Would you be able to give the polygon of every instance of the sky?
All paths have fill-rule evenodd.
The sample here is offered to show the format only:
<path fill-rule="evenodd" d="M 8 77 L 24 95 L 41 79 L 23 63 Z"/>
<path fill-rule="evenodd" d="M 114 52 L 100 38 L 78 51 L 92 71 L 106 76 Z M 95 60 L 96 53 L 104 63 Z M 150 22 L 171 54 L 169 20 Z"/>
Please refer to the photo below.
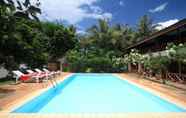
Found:
<path fill-rule="evenodd" d="M 153 24 L 158 24 L 162 25 L 157 29 L 161 29 L 171 25 L 186 17 L 186 0 L 39 0 L 41 1 L 41 5 L 40 7 L 42 11 L 42 13 L 40 17 L 41 20 L 54 22 L 59 21 L 65 24 L 70 25 L 72 24 L 76 26 L 79 33 L 83 33 L 87 30 L 86 29 L 91 27 L 92 25 L 96 24 L 98 19 L 109 19 L 110 23 L 112 24 L 116 24 L 118 23 L 123 24 L 127 24 L 132 27 L 135 27 L 139 21 L 140 17 L 144 15 L 148 15 L 149 16 L 153 19 Z"/>

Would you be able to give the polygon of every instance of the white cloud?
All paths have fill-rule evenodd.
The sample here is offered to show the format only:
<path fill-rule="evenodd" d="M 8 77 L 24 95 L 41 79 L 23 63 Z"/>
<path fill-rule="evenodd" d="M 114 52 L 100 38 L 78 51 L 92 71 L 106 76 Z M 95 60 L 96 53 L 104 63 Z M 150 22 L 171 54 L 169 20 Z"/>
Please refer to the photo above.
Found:
<path fill-rule="evenodd" d="M 68 23 L 72 24 L 76 24 L 83 20 L 83 19 L 88 18 L 96 19 L 103 18 L 107 17 L 112 18 L 112 14 L 111 13 L 103 12 L 103 11 L 99 6 L 93 5 L 96 3 L 100 1 L 101 0 L 42 0 L 41 3 L 41 8 L 43 12 L 43 13 L 41 16 L 42 19 L 46 19 L 52 21 L 57 19 L 61 19 L 68 22 Z M 90 9 L 83 8 L 83 6 L 88 6 L 89 8 Z"/>
<path fill-rule="evenodd" d="M 110 13 L 105 13 L 101 14 L 90 14 L 86 16 L 92 18 L 97 19 L 111 19 L 112 18 L 112 14 Z"/>
<path fill-rule="evenodd" d="M 77 34 L 82 34 L 83 35 L 87 33 L 86 31 L 82 30 L 77 30 Z"/>
<path fill-rule="evenodd" d="M 103 18 L 112 19 L 112 14 L 110 13 L 103 13 L 102 16 Z"/>
<path fill-rule="evenodd" d="M 173 20 L 164 21 L 166 22 L 162 22 L 156 23 L 159 25 L 161 26 L 156 27 L 158 31 L 159 30 L 160 30 L 172 25 L 178 22 L 180 20 L 176 19 L 171 19 Z"/>
<path fill-rule="evenodd" d="M 89 6 L 89 7 L 94 13 L 101 14 L 103 11 L 100 7 L 96 6 Z"/>
<path fill-rule="evenodd" d="M 150 8 L 149 12 L 154 13 L 163 11 L 167 6 L 168 4 L 168 2 L 162 4 L 161 5 L 156 7 L 157 8 L 151 9 Z"/>
<path fill-rule="evenodd" d="M 119 5 L 122 6 L 124 5 L 124 2 L 123 1 L 119 1 Z"/>

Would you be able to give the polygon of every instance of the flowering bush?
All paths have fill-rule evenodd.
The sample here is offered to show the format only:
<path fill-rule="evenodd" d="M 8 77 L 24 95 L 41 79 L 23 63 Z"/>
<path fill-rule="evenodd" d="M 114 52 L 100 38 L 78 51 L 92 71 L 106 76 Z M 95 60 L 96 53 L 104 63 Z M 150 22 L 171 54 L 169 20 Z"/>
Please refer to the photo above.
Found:
<path fill-rule="evenodd" d="M 146 57 L 140 53 L 136 50 L 132 49 L 130 53 L 125 55 L 124 56 L 123 61 L 126 63 L 131 63 L 135 65 L 137 65 L 139 63 L 144 63 L 144 59 Z"/>
<path fill-rule="evenodd" d="M 115 70 L 115 72 L 120 72 L 127 71 L 127 62 L 126 62 L 124 57 L 113 57 L 112 59 L 112 63 L 113 67 Z"/>
<path fill-rule="evenodd" d="M 185 44 L 181 44 L 177 45 L 173 44 L 169 44 L 167 47 L 167 52 L 170 59 L 171 60 L 172 60 L 178 63 L 178 70 L 181 75 L 183 68 L 182 70 L 182 65 L 185 64 L 186 64 L 186 42 Z"/>
<path fill-rule="evenodd" d="M 63 70 L 64 72 L 68 72 L 69 71 L 69 67 L 68 63 L 64 63 L 63 66 Z"/>
<path fill-rule="evenodd" d="M 172 58 L 175 62 L 176 61 L 183 63 L 186 63 L 186 44 L 181 44 L 177 45 L 173 44 L 169 44 L 166 49 L 167 49 L 168 54 L 171 60 Z"/>
<path fill-rule="evenodd" d="M 144 60 L 144 65 L 145 69 L 150 70 L 151 70 L 156 73 L 161 73 L 162 71 L 166 71 L 168 67 L 168 66 L 170 63 L 170 59 L 166 56 L 156 55 L 158 56 L 149 56 L 145 59 Z"/>

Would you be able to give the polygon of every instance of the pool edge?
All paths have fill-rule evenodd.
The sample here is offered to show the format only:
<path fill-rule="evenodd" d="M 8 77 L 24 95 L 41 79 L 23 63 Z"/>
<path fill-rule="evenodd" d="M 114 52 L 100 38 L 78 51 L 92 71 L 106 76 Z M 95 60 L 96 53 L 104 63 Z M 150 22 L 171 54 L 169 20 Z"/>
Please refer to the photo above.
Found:
<path fill-rule="evenodd" d="M 124 80 L 135 86 L 139 87 L 140 89 L 144 89 L 144 90 L 153 94 L 156 96 L 169 102 L 176 105 L 177 106 L 186 110 L 186 103 L 184 103 L 179 100 L 164 93 L 158 91 L 154 89 L 148 87 L 144 85 L 134 82 L 131 80 L 125 78 L 117 74 L 111 74 L 114 76 L 118 77 L 119 79 Z"/>
<path fill-rule="evenodd" d="M 0 114 L 0 117 L 5 118 L 35 118 L 33 117 L 38 118 L 186 118 L 186 113 L 123 113 L 107 114 L 98 114 L 92 113 L 88 114 L 84 113 L 80 114 L 24 114 L 26 113 L 22 114 L 18 114 L 12 113 L 14 114 Z"/>
<path fill-rule="evenodd" d="M 17 108 L 18 108 L 28 102 L 41 94 L 45 92 L 54 86 L 50 85 L 46 88 L 44 88 L 31 93 L 27 95 L 22 97 L 22 98 L 14 100 L 16 101 L 11 101 L 10 104 L 1 111 L 0 112 L 1 113 L 10 113 Z M 69 74 L 64 76 L 63 79 L 58 80 L 58 83 L 61 83 L 62 82 L 71 76 L 75 75 L 73 74 L 75 73 L 71 73 Z"/>

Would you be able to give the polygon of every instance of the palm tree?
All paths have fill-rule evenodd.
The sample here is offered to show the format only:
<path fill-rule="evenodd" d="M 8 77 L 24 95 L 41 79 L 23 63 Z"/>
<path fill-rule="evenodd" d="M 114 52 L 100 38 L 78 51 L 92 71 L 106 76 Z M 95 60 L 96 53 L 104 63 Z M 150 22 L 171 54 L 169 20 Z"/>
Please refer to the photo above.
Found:
<path fill-rule="evenodd" d="M 101 18 L 98 22 L 98 25 L 96 25 L 92 26 L 89 30 L 88 28 L 88 33 L 91 39 L 94 39 L 94 43 L 95 43 L 97 47 L 101 48 L 105 48 L 107 47 L 106 43 L 107 44 L 110 37 L 109 38 L 110 32 L 110 27 L 107 21 L 105 20 L 101 20 Z"/>
<path fill-rule="evenodd" d="M 126 48 L 134 42 L 134 38 L 135 34 L 133 30 L 127 25 L 122 25 L 118 24 L 114 26 L 113 26 L 111 30 L 112 30 L 112 36 L 111 40 L 113 44 L 113 48 L 115 48 L 121 52 L 123 53 Z"/>
<path fill-rule="evenodd" d="M 144 38 L 148 36 L 154 32 L 158 30 L 156 30 L 157 25 L 154 25 L 152 20 L 149 16 L 145 15 L 142 17 L 141 18 L 137 26 L 137 34 L 140 39 Z"/>
<path fill-rule="evenodd" d="M 88 30 L 90 40 L 91 39 L 95 41 L 91 41 L 94 43 L 95 47 L 100 48 L 106 51 L 114 51 L 116 55 L 122 55 L 125 49 L 134 42 L 134 38 L 135 34 L 133 30 L 127 25 L 123 25 L 117 24 L 113 26 L 110 26 L 108 22 L 109 21 L 103 20 L 99 20 L 98 25 L 95 25 Z"/>

